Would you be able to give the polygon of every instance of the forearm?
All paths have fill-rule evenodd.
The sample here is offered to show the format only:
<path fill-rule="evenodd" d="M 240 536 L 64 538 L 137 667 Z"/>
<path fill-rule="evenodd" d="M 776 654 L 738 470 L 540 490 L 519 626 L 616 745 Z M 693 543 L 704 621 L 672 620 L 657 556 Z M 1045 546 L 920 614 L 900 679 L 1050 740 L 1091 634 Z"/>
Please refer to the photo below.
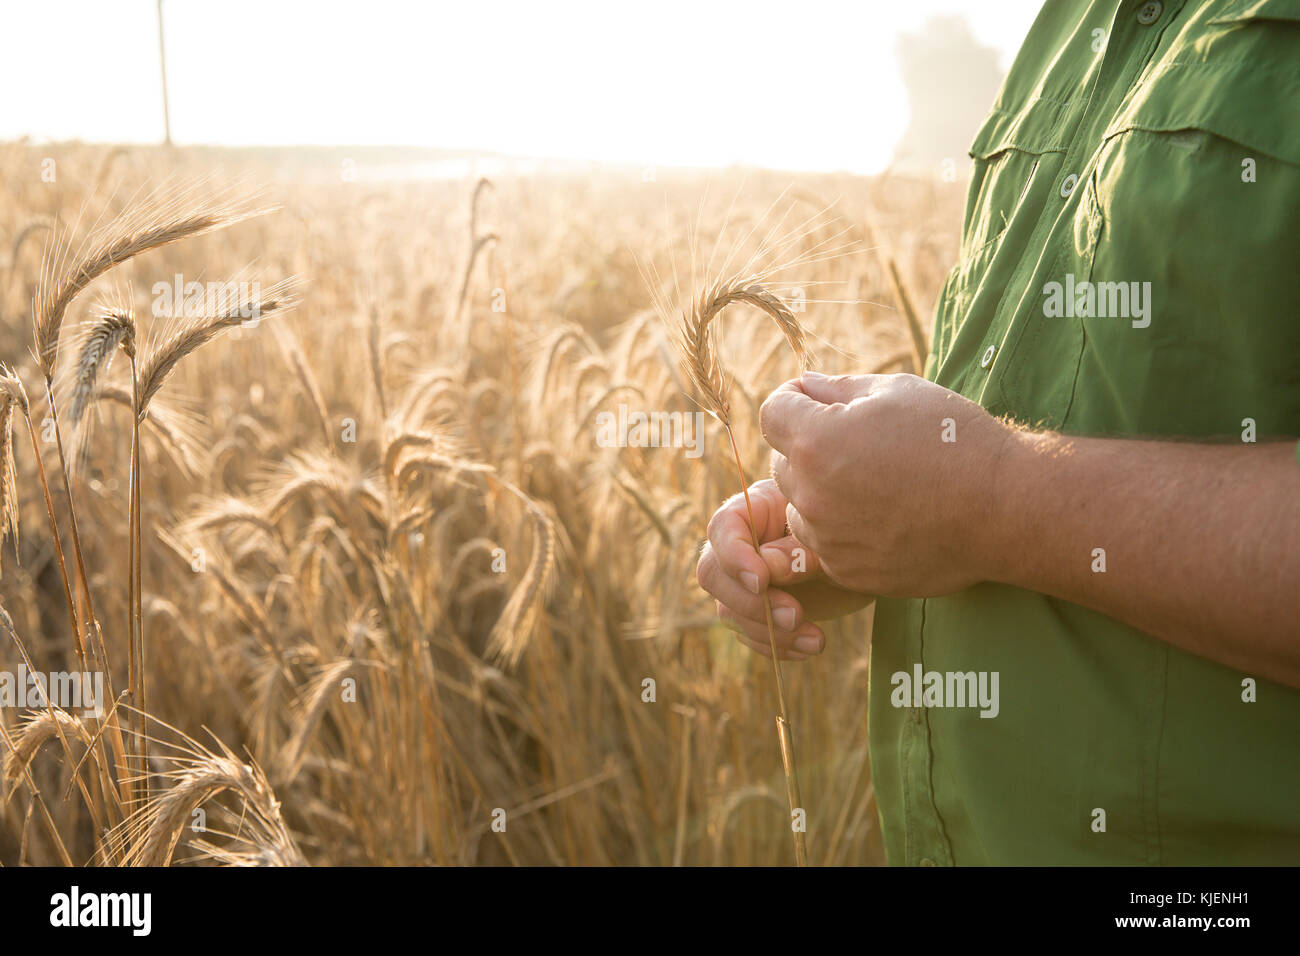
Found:
<path fill-rule="evenodd" d="M 1212 446 L 1172 442 L 1087 438 L 1016 431 L 1004 446 L 996 469 L 995 526 L 986 537 L 989 578 L 1091 607 L 1182 649 L 1253 674 L 1300 688 L 1300 472 L 1293 443 Z"/>

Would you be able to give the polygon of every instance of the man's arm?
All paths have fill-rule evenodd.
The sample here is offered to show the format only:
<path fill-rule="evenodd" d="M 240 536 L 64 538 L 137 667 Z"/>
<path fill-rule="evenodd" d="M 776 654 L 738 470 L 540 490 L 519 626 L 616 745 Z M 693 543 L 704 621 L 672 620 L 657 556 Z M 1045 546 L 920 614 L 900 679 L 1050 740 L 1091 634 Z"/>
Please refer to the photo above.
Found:
<path fill-rule="evenodd" d="M 994 580 L 1055 596 L 1102 612 L 1184 650 L 1292 686 L 1300 687 L 1300 473 L 1294 443 L 1207 445 L 1013 432 L 1001 451 L 995 473 L 996 515 L 989 528 L 986 575 Z"/>
<path fill-rule="evenodd" d="M 776 390 L 763 407 L 763 427 L 774 452 L 773 477 L 790 504 L 786 515 L 793 536 L 817 554 L 821 571 L 840 587 L 880 595 L 918 597 L 947 594 L 980 581 L 996 581 L 1045 593 L 1098 610 L 1182 649 L 1281 683 L 1300 687 L 1300 472 L 1291 443 L 1226 446 L 1064 436 L 1018 431 L 954 392 L 912 376 L 806 376 Z"/>

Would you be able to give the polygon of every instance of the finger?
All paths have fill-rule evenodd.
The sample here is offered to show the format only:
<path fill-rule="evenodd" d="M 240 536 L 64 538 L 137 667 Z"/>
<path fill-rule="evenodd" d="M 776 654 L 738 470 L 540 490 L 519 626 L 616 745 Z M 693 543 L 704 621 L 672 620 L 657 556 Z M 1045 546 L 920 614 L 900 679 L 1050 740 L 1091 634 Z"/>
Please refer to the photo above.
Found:
<path fill-rule="evenodd" d="M 824 633 L 817 625 L 810 623 L 802 623 L 793 629 L 787 629 L 775 622 L 770 639 L 765 618 L 757 619 L 747 617 L 718 602 L 717 607 L 719 618 L 731 628 L 743 632 L 752 639 L 764 643 L 774 640 L 779 650 L 786 650 L 798 653 L 813 654 L 820 653 L 825 644 Z"/>
<path fill-rule="evenodd" d="M 791 534 L 784 537 L 764 544 L 760 549 L 760 554 L 767 567 L 770 583 L 777 586 L 802 583 L 811 579 L 818 579 L 824 576 L 820 560 L 816 552 L 802 544 Z"/>
<path fill-rule="evenodd" d="M 796 499 L 796 478 L 788 458 L 784 455 L 777 451 L 772 451 L 770 469 L 773 482 L 787 503 Z"/>
<path fill-rule="evenodd" d="M 797 378 L 784 383 L 770 394 L 760 408 L 760 427 L 765 439 L 771 447 L 786 455 L 793 454 L 795 436 L 812 428 L 814 416 L 826 405 L 815 401 L 805 394 Z"/>
<path fill-rule="evenodd" d="M 891 377 L 882 375 L 849 375 L 829 376 L 810 371 L 804 373 L 799 381 L 802 392 L 809 398 L 824 405 L 847 404 L 858 398 L 870 395 L 875 389 L 881 386 L 883 380 Z"/>
<path fill-rule="evenodd" d="M 824 633 L 813 624 L 801 629 L 792 642 L 782 643 L 778 637 L 777 644 L 777 652 L 780 660 L 803 660 L 822 653 L 826 643 Z M 737 641 L 770 659 L 771 655 L 771 642 L 765 625 L 754 622 L 744 622 L 742 626 L 733 626 Z"/>
<path fill-rule="evenodd" d="M 792 535 L 798 544 L 813 552 L 818 551 L 815 536 L 807 521 L 801 516 L 793 504 L 789 504 L 786 509 L 786 521 Z"/>
<path fill-rule="evenodd" d="M 767 567 L 755 552 L 749 522 L 749 512 L 743 495 L 737 495 L 728 500 L 710 519 L 707 534 L 714 556 L 724 573 L 741 581 L 751 593 L 758 594 L 768 585 Z M 785 508 L 787 501 L 773 482 L 769 480 L 754 483 L 748 491 L 759 541 L 782 537 L 785 531 Z"/>
<path fill-rule="evenodd" d="M 771 650 L 765 637 L 762 641 L 754 639 L 743 633 L 737 632 L 735 636 L 738 642 L 764 657 L 771 659 Z M 778 649 L 779 660 L 793 662 L 801 662 L 808 659 L 808 655 L 801 654 L 796 652 Z"/>
<path fill-rule="evenodd" d="M 808 625 L 799 632 L 792 642 L 782 643 L 777 639 L 777 652 L 781 660 L 802 660 L 822 653 L 826 643 L 824 632 L 814 625 Z M 756 622 L 744 622 L 744 625 L 733 625 L 733 630 L 738 641 L 766 657 L 771 658 L 771 643 L 765 625 L 761 625 Z"/>
<path fill-rule="evenodd" d="M 757 534 L 760 542 L 782 536 L 785 530 L 784 519 L 784 510 L 788 501 L 774 481 L 766 478 L 753 483 L 748 487 L 749 507 L 753 510 Z M 734 496 L 737 508 L 744 517 L 748 529 L 748 510 L 745 503 L 745 495 Z"/>
<path fill-rule="evenodd" d="M 701 559 L 697 572 L 701 587 L 723 605 L 727 606 L 742 616 L 755 620 L 766 620 L 763 596 L 752 592 L 744 582 L 725 573 L 720 564 L 706 553 Z M 774 622 L 784 630 L 793 631 L 804 621 L 803 609 L 794 597 L 780 590 L 768 589 L 767 594 L 771 603 Z M 766 578 L 766 564 L 753 553 L 752 546 L 750 552 L 763 567 L 763 573 Z"/>

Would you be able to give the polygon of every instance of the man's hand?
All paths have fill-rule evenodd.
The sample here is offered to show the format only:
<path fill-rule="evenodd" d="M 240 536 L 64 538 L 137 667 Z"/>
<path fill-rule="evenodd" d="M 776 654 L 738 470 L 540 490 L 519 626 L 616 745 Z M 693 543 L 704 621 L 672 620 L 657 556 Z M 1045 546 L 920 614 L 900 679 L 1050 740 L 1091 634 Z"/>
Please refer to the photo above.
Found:
<path fill-rule="evenodd" d="M 1013 430 L 964 397 L 913 375 L 863 375 L 830 377 L 809 373 L 776 389 L 761 407 L 762 431 L 773 448 L 773 477 L 789 503 L 785 516 L 794 538 L 817 555 L 828 580 L 850 590 L 890 596 L 926 597 L 951 593 L 983 579 L 991 569 L 982 565 L 981 528 L 992 516 L 994 465 Z"/>
<path fill-rule="evenodd" d="M 825 637 L 807 621 L 865 606 L 867 594 L 916 597 L 945 595 L 982 581 L 1007 584 L 1092 608 L 1193 654 L 1294 687 L 1300 687 L 1299 605 L 1295 584 L 1300 578 L 1300 477 L 1294 442 L 1197 444 L 1037 433 L 1008 426 L 952 391 L 909 375 L 820 376 L 811 373 L 776 390 L 762 406 L 762 429 L 772 447 L 775 484 L 757 483 L 754 504 L 763 556 L 753 554 L 742 499 L 734 499 L 715 515 L 699 570 L 701 584 L 719 599 L 719 612 L 745 629 L 745 644 L 767 652 L 761 589 L 770 581 L 779 644 L 793 660 L 821 648 Z M 787 563 L 797 547 L 805 548 L 806 571 L 795 575 Z M 1107 555 L 1107 574 L 1095 564 L 1099 552 Z"/>
<path fill-rule="evenodd" d="M 716 598 L 719 616 L 736 628 L 739 641 L 770 658 L 769 640 L 761 591 L 769 587 L 777 649 L 782 660 L 799 661 L 824 650 L 825 634 L 812 622 L 841 616 L 870 604 L 871 596 L 843 589 L 826 578 L 816 553 L 802 546 L 786 532 L 785 519 L 789 503 L 770 479 L 752 484 L 749 493 L 761 547 L 759 555 L 754 552 L 744 495 L 737 495 L 725 502 L 709 522 L 708 537 L 696 571 L 700 586 Z"/>

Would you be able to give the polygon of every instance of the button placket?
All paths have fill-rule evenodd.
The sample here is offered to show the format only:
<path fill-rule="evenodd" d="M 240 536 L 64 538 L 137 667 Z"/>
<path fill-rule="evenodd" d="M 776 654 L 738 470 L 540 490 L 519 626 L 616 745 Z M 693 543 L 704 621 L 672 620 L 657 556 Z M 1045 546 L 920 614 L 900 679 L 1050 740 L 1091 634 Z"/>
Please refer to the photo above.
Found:
<path fill-rule="evenodd" d="M 1075 121 L 1073 130 L 1066 140 L 1061 169 L 1077 169 L 1087 176 L 1088 157 L 1105 126 L 1100 120 L 1112 118 L 1122 94 L 1093 98 L 1093 90 L 1129 90 L 1160 43 L 1161 30 L 1147 30 L 1139 19 L 1146 7 L 1156 5 L 1156 0 L 1140 7 L 1123 3 L 1118 5 L 1111 23 L 1101 61 L 1087 91 L 1085 108 Z M 1031 345 L 1041 333 L 1042 324 L 1035 321 L 1042 313 L 1035 309 L 1031 315 L 1014 314 L 997 351 L 1004 352 L 1015 362 L 1027 334 Z M 1015 383 L 1005 379 L 1005 375 L 989 370 L 985 379 L 986 387 L 995 390 L 994 404 L 1013 406 L 1024 399 L 1017 393 Z M 1020 263 L 1009 283 L 1022 283 L 1027 287 L 1038 287 L 1044 280 L 1036 274 L 1041 264 L 1030 258 Z M 1043 215 L 1028 241 L 1029 246 L 1042 249 L 1050 242 L 1055 225 L 1054 217 Z M 1183 0 L 1174 0 L 1167 6 L 1173 18 L 1183 7 Z M 1158 3 L 1159 10 L 1152 9 L 1157 20 L 1166 12 L 1166 3 Z"/>

